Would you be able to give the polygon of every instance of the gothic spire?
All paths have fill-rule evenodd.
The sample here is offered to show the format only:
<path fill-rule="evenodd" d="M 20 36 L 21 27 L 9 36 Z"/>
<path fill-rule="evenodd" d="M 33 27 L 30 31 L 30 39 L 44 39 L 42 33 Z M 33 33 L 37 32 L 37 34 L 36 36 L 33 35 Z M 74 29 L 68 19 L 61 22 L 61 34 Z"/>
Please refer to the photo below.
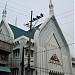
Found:
<path fill-rule="evenodd" d="M 16 15 L 15 25 L 17 28 L 17 17 Z"/>
<path fill-rule="evenodd" d="M 54 7 L 52 3 L 52 0 L 50 0 L 49 7 L 49 15 L 52 16 L 54 15 L 54 8 L 53 10 Z"/>
<path fill-rule="evenodd" d="M 2 14 L 3 14 L 2 17 L 6 17 L 7 11 L 6 12 L 7 3 L 6 1 L 5 7 Z"/>

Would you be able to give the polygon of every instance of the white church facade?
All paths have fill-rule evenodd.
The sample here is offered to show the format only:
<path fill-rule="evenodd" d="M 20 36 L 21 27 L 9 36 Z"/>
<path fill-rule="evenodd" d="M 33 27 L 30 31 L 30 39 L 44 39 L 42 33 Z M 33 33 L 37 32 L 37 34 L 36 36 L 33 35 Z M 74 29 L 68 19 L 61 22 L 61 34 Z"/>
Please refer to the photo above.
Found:
<path fill-rule="evenodd" d="M 72 72 L 72 66 L 70 52 L 68 45 L 58 24 L 54 14 L 53 5 L 51 0 L 50 0 L 49 7 L 49 16 L 45 22 L 37 26 L 36 27 L 37 30 L 34 29 L 36 28 L 32 28 L 31 36 L 31 40 L 30 55 L 30 71 L 31 75 L 73 75 Z M 21 67 L 23 47 L 27 49 L 25 49 L 24 50 L 24 75 L 27 75 L 28 58 L 28 50 L 27 48 L 29 43 L 29 36 L 30 32 L 29 31 L 25 31 L 19 28 L 8 23 L 6 19 L 6 9 L 5 7 L 5 12 L 3 13 L 4 17 L 3 15 L 2 20 L 0 24 L 0 29 L 4 30 L 3 31 L 3 35 L 4 34 L 8 36 L 11 36 L 12 38 L 12 40 L 9 41 L 11 42 L 13 40 L 13 50 L 10 55 L 9 62 L 11 70 L 11 75 L 21 75 Z M 6 38 L 6 40 L 9 39 L 5 37 L 4 36 L 4 40 Z M 1 24 L 3 21 L 4 24 Z"/>

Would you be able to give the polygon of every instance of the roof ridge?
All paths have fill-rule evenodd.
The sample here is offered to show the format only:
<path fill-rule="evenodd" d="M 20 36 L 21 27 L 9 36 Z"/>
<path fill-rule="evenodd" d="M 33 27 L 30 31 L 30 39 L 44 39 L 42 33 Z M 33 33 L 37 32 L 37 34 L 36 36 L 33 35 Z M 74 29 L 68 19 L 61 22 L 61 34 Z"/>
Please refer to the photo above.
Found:
<path fill-rule="evenodd" d="M 28 32 L 24 30 L 11 24 L 9 22 L 8 24 L 14 27 L 23 31 Z"/>
<path fill-rule="evenodd" d="M 14 34 L 14 37 L 15 39 L 23 35 L 29 37 L 30 32 L 28 31 L 30 30 L 26 31 L 24 30 L 15 26 L 8 23 L 11 29 Z M 34 39 L 34 37 L 36 30 L 37 29 L 33 28 L 32 27 L 31 38 Z M 38 27 L 42 24 L 39 24 L 39 25 L 35 27 L 38 29 Z"/>

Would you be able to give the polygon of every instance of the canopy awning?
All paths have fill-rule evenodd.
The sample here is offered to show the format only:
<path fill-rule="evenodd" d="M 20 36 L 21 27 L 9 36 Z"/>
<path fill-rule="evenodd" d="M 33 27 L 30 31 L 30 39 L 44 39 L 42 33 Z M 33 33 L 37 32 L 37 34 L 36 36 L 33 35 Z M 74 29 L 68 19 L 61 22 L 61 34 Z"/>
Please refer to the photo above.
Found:
<path fill-rule="evenodd" d="M 11 72 L 9 67 L 4 66 L 0 66 L 0 71 L 7 72 L 11 73 L 9 72 Z"/>

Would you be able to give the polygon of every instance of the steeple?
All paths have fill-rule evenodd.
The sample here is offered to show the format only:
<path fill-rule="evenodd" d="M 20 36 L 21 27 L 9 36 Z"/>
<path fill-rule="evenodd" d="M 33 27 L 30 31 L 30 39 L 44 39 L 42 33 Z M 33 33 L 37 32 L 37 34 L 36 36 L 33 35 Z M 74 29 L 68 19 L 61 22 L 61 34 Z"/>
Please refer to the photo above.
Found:
<path fill-rule="evenodd" d="M 6 17 L 7 11 L 6 12 L 7 3 L 6 1 L 5 7 L 2 14 L 3 14 L 2 17 Z"/>
<path fill-rule="evenodd" d="M 50 0 L 49 7 L 49 15 L 52 16 L 54 15 L 54 8 L 53 10 L 54 7 L 52 3 L 52 0 Z"/>
<path fill-rule="evenodd" d="M 17 28 L 17 17 L 16 15 L 15 25 Z"/>

